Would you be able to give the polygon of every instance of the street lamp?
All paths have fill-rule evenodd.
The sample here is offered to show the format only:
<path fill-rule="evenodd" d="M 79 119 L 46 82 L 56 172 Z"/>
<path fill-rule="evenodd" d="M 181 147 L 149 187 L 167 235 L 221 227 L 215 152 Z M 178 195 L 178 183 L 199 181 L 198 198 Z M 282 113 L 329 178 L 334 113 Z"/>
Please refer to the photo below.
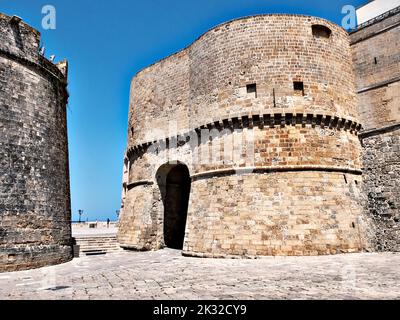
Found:
<path fill-rule="evenodd" d="M 81 216 L 82 216 L 84 211 L 82 210 L 78 210 L 79 218 L 79 223 L 81 223 Z"/>

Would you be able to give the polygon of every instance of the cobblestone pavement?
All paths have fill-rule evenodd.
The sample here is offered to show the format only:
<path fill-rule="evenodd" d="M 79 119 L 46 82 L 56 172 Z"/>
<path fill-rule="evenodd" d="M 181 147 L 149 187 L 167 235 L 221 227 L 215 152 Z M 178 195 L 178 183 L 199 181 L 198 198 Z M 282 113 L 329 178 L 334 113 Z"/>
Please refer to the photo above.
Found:
<path fill-rule="evenodd" d="M 352 254 L 332 256 L 308 257 L 270 257 L 254 260 L 203 259 L 182 257 L 179 251 L 168 249 L 156 252 L 123 252 L 105 256 L 83 257 L 62 265 L 27 271 L 0 274 L 0 299 L 158 299 L 400 299 L 400 254 Z"/>

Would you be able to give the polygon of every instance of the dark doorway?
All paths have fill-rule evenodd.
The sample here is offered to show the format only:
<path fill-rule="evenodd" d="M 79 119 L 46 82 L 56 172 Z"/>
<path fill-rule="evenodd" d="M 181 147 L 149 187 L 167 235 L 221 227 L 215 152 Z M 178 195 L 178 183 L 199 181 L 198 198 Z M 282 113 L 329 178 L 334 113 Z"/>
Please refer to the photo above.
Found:
<path fill-rule="evenodd" d="M 161 193 L 164 206 L 164 242 L 167 247 L 180 250 L 183 249 L 187 217 L 189 199 L 191 184 L 189 171 L 186 165 L 179 163 L 175 165 L 168 164 L 161 167 L 158 172 L 157 177 Z"/>

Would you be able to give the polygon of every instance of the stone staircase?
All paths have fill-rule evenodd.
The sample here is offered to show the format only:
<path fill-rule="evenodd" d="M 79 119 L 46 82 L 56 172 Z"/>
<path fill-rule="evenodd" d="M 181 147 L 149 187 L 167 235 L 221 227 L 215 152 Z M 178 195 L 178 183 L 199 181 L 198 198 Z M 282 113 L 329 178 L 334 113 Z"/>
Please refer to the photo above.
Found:
<path fill-rule="evenodd" d="M 122 250 L 118 244 L 116 236 L 109 236 L 106 235 L 102 236 L 85 236 L 75 237 L 76 245 L 78 247 L 74 247 L 74 257 L 82 256 L 105 255 L 105 254 L 118 252 Z M 78 248 L 79 247 L 79 252 L 76 252 Z"/>

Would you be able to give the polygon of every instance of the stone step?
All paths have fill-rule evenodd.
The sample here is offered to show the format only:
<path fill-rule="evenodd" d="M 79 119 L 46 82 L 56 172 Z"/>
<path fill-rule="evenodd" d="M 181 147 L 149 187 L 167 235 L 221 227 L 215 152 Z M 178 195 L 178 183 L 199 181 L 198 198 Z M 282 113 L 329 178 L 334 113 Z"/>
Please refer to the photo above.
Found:
<path fill-rule="evenodd" d="M 87 244 L 83 244 L 78 242 L 77 245 L 80 245 L 82 247 L 119 247 L 118 243 L 101 243 Z"/>
<path fill-rule="evenodd" d="M 85 256 L 99 255 L 103 255 L 108 253 L 122 251 L 117 240 L 116 236 L 92 237 L 79 237 L 75 238 L 76 244 L 79 248 L 79 254 Z M 74 254 L 77 256 L 77 253 Z"/>
<path fill-rule="evenodd" d="M 78 241 L 76 242 L 80 244 L 81 245 L 97 245 L 101 244 L 110 245 L 118 245 L 118 243 L 116 242 L 99 242 L 101 241 L 97 242 L 82 242 Z"/>
<path fill-rule="evenodd" d="M 78 241 L 87 241 L 91 242 L 95 241 L 93 242 L 100 241 L 117 241 L 117 239 L 115 238 L 74 238 Z"/>

